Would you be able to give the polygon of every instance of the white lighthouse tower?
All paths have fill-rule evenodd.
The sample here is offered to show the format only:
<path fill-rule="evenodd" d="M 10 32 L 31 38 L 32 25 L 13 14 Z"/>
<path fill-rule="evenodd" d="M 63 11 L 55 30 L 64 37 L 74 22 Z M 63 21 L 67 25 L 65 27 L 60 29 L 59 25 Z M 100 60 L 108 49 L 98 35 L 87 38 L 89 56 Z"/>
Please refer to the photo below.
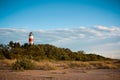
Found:
<path fill-rule="evenodd" d="M 31 31 L 29 34 L 29 45 L 33 45 L 34 41 L 33 33 Z"/>

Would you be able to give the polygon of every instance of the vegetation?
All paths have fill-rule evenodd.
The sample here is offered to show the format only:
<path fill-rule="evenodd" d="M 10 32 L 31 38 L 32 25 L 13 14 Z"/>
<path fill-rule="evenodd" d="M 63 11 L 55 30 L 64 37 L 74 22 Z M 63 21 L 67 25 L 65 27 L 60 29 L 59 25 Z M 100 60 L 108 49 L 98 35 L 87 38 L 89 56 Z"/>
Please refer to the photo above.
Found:
<path fill-rule="evenodd" d="M 39 64 L 38 69 L 43 70 L 56 70 L 57 68 L 58 67 L 51 63 L 46 63 L 41 65 L 40 66 Z"/>
<path fill-rule="evenodd" d="M 69 49 L 67 48 L 59 48 L 55 46 L 47 44 L 43 44 L 33 45 L 30 46 L 29 44 L 25 43 L 24 45 L 20 45 L 20 43 L 15 43 L 12 41 L 10 41 L 8 45 L 5 45 L 1 44 L 0 47 L 0 59 L 19 59 L 24 56 L 26 58 L 38 61 L 43 60 L 59 60 L 74 61 L 98 61 L 110 60 L 112 59 L 108 58 L 98 55 L 94 54 L 87 54 L 83 51 L 73 52 Z"/>
<path fill-rule="evenodd" d="M 49 60 L 51 61 L 46 60 L 38 61 L 34 61 L 30 59 L 22 58 L 24 59 L 14 60 L 7 60 L 9 59 L 0 60 L 0 70 L 7 69 L 7 70 L 10 69 L 19 71 L 35 69 L 33 70 L 57 70 L 70 69 L 70 68 L 74 69 L 78 68 L 76 69 L 81 69 L 85 70 L 89 69 L 87 70 L 94 69 L 119 69 L 120 67 L 120 62 L 116 60 L 117 61 L 89 61 L 85 62 L 81 61 L 57 61 Z"/>
<path fill-rule="evenodd" d="M 25 58 L 20 58 L 22 59 L 18 59 L 15 63 L 12 64 L 12 69 L 15 70 L 27 70 L 34 69 L 35 68 L 35 64 L 29 59 Z"/>
<path fill-rule="evenodd" d="M 59 48 L 55 46 L 48 44 L 44 44 L 30 45 L 27 43 L 23 44 L 25 45 L 20 45 L 20 43 L 15 43 L 12 41 L 10 41 L 8 45 L 5 45 L 1 44 L 0 47 L 0 69 L 5 69 L 7 67 L 8 70 L 10 67 L 14 70 L 28 70 L 32 69 L 43 70 L 53 70 L 60 69 L 75 68 L 92 69 L 115 69 L 120 67 L 120 61 L 116 60 L 115 61 L 109 58 L 104 57 L 99 55 L 93 54 L 87 54 L 83 51 L 80 51 L 74 52 L 67 48 Z"/>

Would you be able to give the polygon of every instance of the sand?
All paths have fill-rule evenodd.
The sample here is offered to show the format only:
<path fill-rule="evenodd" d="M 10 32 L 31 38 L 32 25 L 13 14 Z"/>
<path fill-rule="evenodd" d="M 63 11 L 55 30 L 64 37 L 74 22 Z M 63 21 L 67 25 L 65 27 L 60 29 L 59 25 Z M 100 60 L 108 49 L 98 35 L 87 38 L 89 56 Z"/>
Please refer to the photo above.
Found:
<path fill-rule="evenodd" d="M 62 70 L 52 70 L 48 71 L 40 70 L 27 70 L 20 72 L 21 71 L 17 72 L 9 70 L 0 70 L 0 80 L 120 80 L 120 69 L 93 69 L 89 70 L 79 69 L 64 69 Z"/>

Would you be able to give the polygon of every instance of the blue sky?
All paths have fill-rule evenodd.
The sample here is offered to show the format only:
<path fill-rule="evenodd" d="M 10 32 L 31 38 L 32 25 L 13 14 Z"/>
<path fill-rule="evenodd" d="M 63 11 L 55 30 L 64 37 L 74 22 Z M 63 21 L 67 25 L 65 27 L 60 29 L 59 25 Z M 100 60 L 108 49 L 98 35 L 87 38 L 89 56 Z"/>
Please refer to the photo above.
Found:
<path fill-rule="evenodd" d="M 0 0 L 0 42 L 1 44 L 5 44 L 12 40 L 13 41 L 18 41 L 23 44 L 23 43 L 28 42 L 28 35 L 31 30 L 34 34 L 35 39 L 34 42 L 36 44 L 45 44 L 47 43 L 55 45 L 59 47 L 62 47 L 69 48 L 74 51 L 83 50 L 87 52 L 88 53 L 95 53 L 108 57 L 116 58 L 120 58 L 120 1 L 118 0 Z"/>

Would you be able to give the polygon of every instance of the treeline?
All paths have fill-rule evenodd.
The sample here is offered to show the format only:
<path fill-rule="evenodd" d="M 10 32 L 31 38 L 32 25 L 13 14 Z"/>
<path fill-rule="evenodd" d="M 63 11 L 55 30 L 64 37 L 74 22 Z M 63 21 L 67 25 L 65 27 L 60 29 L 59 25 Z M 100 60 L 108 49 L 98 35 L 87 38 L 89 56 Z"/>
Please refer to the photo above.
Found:
<path fill-rule="evenodd" d="M 59 48 L 55 46 L 48 44 L 43 44 L 31 45 L 31 46 L 27 43 L 23 44 L 25 45 L 20 45 L 20 43 L 15 43 L 12 41 L 10 41 L 8 45 L 5 45 L 1 44 L 0 47 L 0 59 L 18 59 L 24 57 L 38 61 L 41 60 L 65 60 L 80 61 L 94 61 L 107 60 L 111 60 L 112 59 L 108 58 L 98 55 L 94 54 L 87 54 L 83 51 L 74 52 L 67 48 Z"/>

